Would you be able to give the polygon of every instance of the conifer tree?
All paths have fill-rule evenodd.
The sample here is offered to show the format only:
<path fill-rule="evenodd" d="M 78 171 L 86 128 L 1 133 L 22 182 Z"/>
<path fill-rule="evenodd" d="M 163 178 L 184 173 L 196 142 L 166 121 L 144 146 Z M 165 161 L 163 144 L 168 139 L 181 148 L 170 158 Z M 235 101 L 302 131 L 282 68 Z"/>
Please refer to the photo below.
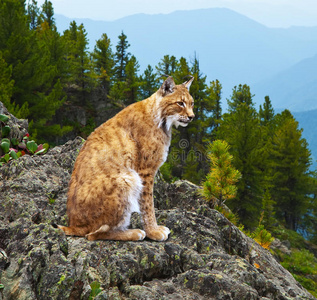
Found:
<path fill-rule="evenodd" d="M 30 28 L 31 30 L 35 30 L 39 24 L 40 23 L 39 18 L 39 9 L 37 5 L 37 1 L 33 0 L 32 1 L 32 3 L 28 2 L 27 10 L 29 19 Z"/>
<path fill-rule="evenodd" d="M 153 69 L 149 64 L 142 75 L 141 75 L 140 79 L 141 83 L 140 90 L 140 95 L 141 99 L 145 99 L 149 97 L 154 93 L 156 92 L 159 86 L 158 87 L 157 77 Z"/>
<path fill-rule="evenodd" d="M 252 96 L 250 89 L 247 85 L 240 85 L 234 88 L 230 101 L 228 99 L 229 113 L 223 114 L 223 119 L 217 132 L 217 137 L 226 140 L 229 144 L 231 148 L 231 153 L 234 157 L 233 162 L 234 167 L 240 171 L 242 177 L 238 184 L 237 198 L 233 201 L 228 200 L 228 206 L 236 212 L 243 224 L 250 228 L 256 225 L 260 216 L 262 192 L 262 174 L 259 168 L 261 161 L 260 151 L 262 147 L 261 141 L 261 130 L 258 115 L 254 107 Z"/>
<path fill-rule="evenodd" d="M 226 200 L 234 199 L 237 193 L 237 188 L 236 184 L 239 179 L 241 175 L 239 171 L 235 169 L 232 165 L 233 156 L 229 154 L 229 146 L 227 142 L 221 140 L 217 140 L 208 145 L 208 150 L 207 150 L 209 161 L 210 167 L 210 171 L 202 185 L 202 194 L 206 199 L 212 203 L 212 207 L 222 206 Z"/>
<path fill-rule="evenodd" d="M 310 199 L 309 196 L 312 192 L 311 179 L 309 168 L 311 164 L 311 160 L 310 153 L 307 142 L 302 136 L 302 130 L 298 128 L 298 123 L 289 111 L 285 110 L 280 114 L 276 116 L 277 122 L 277 127 L 273 136 L 270 154 L 271 158 L 270 162 L 271 176 L 271 194 L 273 199 L 276 203 L 276 215 L 280 220 L 284 221 L 288 229 L 297 230 L 303 216 L 306 212 L 308 208 Z"/>
<path fill-rule="evenodd" d="M 16 116 L 20 118 L 29 118 L 29 127 L 34 138 L 36 135 L 36 131 L 45 125 L 47 127 L 48 123 L 57 110 L 62 104 L 64 100 L 64 95 L 60 92 L 62 89 L 59 83 L 60 74 L 56 64 L 57 58 L 52 56 L 49 44 L 53 42 L 51 38 L 47 38 L 51 31 L 46 22 L 38 25 L 37 30 L 33 30 L 30 24 L 31 20 L 26 10 L 24 1 L 15 0 L 9 1 L 0 1 L 0 23 L 3 25 L 0 37 L 0 49 L 7 64 L 12 70 L 11 77 L 14 82 L 10 104 L 7 109 L 12 109 Z M 36 11 L 34 6 L 32 12 Z M 32 18 L 36 19 L 35 14 Z M 37 3 L 33 2 L 33 6 Z"/>
<path fill-rule="evenodd" d="M 127 87 L 125 93 L 126 94 L 125 99 L 125 104 L 128 105 L 133 103 L 140 99 L 139 95 L 139 91 L 141 84 L 138 74 L 139 68 L 140 68 L 135 56 L 133 54 L 127 63 L 125 72 L 126 74 L 126 85 Z"/>
<path fill-rule="evenodd" d="M 177 66 L 177 60 L 175 56 L 173 56 L 165 55 L 161 61 L 160 61 L 156 67 L 157 75 L 159 77 L 168 75 L 167 76 L 174 74 L 176 70 Z M 188 75 L 187 73 L 186 75 Z"/>
<path fill-rule="evenodd" d="M 126 80 L 126 66 L 129 60 L 131 55 L 128 51 L 128 47 L 129 49 L 130 45 L 128 42 L 127 37 L 124 33 L 123 30 L 119 36 L 118 35 L 119 40 L 117 46 L 116 45 L 115 60 L 115 77 L 116 81 L 120 81 L 122 82 Z"/>
<path fill-rule="evenodd" d="M 55 26 L 54 11 L 53 6 L 51 1 L 45 0 L 42 6 L 42 10 L 40 15 L 39 18 L 39 23 L 42 23 L 46 22 L 50 28 L 57 27 Z"/>
<path fill-rule="evenodd" d="M 262 109 L 262 105 L 260 105 L 259 112 L 259 116 L 261 125 L 267 126 L 270 122 L 271 123 L 274 117 L 274 110 L 270 100 L 269 96 L 265 96 L 265 101 Z"/>
<path fill-rule="evenodd" d="M 276 203 L 272 198 L 272 197 L 268 188 L 267 188 L 264 193 L 262 200 L 262 206 L 263 218 L 262 222 L 266 229 L 271 230 L 273 229 L 274 225 L 275 222 L 276 224 L 275 211 L 275 207 Z"/>
<path fill-rule="evenodd" d="M 12 67 L 8 66 L 2 56 L 2 52 L 0 50 L 0 102 L 2 102 L 7 109 L 13 113 L 15 113 L 15 109 L 14 104 L 11 103 L 11 98 L 13 91 L 14 82 L 11 78 L 12 71 Z"/>
<path fill-rule="evenodd" d="M 86 97 L 87 99 L 87 94 L 93 86 L 92 76 L 92 67 L 89 59 L 88 52 L 88 44 L 87 33 L 85 29 L 83 24 L 78 26 L 76 22 L 72 21 L 70 25 L 69 29 L 65 30 L 63 36 L 63 41 L 65 45 L 66 49 L 66 74 L 68 74 L 67 82 L 69 86 L 75 87 L 81 93 L 75 98 L 70 100 L 77 102 L 79 99 L 79 104 L 85 105 L 87 104 Z"/>
<path fill-rule="evenodd" d="M 94 50 L 92 54 L 94 68 L 97 78 L 100 87 L 107 93 L 109 92 L 111 86 L 111 82 L 113 78 L 114 70 L 114 55 L 111 46 L 111 42 L 107 35 L 108 34 L 103 34 L 101 39 L 97 40 Z"/>
<path fill-rule="evenodd" d="M 213 123 L 212 125 L 213 127 L 213 136 L 215 135 L 215 131 L 219 126 L 222 116 L 221 98 L 222 90 L 222 86 L 219 81 L 220 80 L 215 80 L 210 82 L 210 84 L 207 88 L 206 91 L 211 107 Z"/>

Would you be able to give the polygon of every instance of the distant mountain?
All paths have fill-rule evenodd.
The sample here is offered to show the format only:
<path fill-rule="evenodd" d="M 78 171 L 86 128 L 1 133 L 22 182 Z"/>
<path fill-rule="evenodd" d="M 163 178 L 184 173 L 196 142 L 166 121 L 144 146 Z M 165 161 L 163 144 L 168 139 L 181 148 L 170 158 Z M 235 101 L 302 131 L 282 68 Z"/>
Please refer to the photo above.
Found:
<path fill-rule="evenodd" d="M 87 31 L 91 50 L 103 33 L 107 33 L 114 47 L 117 43 L 119 34 L 124 31 L 131 46 L 130 50 L 137 58 L 143 71 L 148 64 L 155 65 L 167 54 L 174 55 L 178 58 L 182 56 L 188 59 L 193 58 L 196 53 L 200 61 L 201 71 L 205 73 L 208 81 L 219 79 L 223 86 L 223 107 L 226 107 L 226 100 L 230 95 L 233 87 L 241 83 L 250 85 L 258 105 L 264 102 L 264 96 L 269 95 L 276 111 L 286 108 L 290 109 L 299 122 L 299 126 L 304 128 L 303 135 L 306 139 L 312 152 L 315 168 L 317 156 L 317 141 L 316 137 L 317 116 L 317 27 L 293 27 L 286 29 L 268 28 L 242 15 L 227 9 L 207 9 L 191 11 L 180 11 L 165 15 L 161 14 L 153 15 L 138 14 L 111 22 L 97 21 L 86 19 L 74 19 L 79 24 L 83 23 Z M 58 29 L 61 33 L 68 28 L 72 19 L 59 15 L 55 15 Z"/>
<path fill-rule="evenodd" d="M 266 94 L 275 93 L 267 84 L 277 74 L 284 76 L 281 72 L 290 68 L 304 59 L 314 56 L 317 52 L 317 27 L 312 28 L 294 27 L 287 29 L 279 29 L 269 28 L 231 10 L 222 8 L 187 11 L 179 11 L 169 14 L 162 14 L 152 15 L 140 14 L 127 17 L 111 22 L 95 21 L 84 19 L 74 19 L 78 24 L 83 23 L 88 33 L 91 49 L 104 32 L 108 34 L 114 47 L 117 43 L 118 37 L 122 30 L 126 34 L 131 45 L 130 52 L 136 56 L 143 71 L 148 64 L 155 65 L 167 54 L 174 55 L 178 58 L 182 56 L 188 59 L 193 59 L 195 52 L 200 61 L 201 71 L 206 74 L 208 81 L 219 79 L 223 86 L 223 106 L 226 107 L 226 98 L 230 96 L 233 87 L 241 83 L 256 87 L 252 92 L 256 94 L 255 102 L 262 103 Z M 61 32 L 68 28 L 71 20 L 60 15 L 55 15 L 57 26 Z M 288 101 L 283 104 L 284 99 L 277 97 L 271 97 L 273 105 L 283 108 L 288 106 Z M 302 68 L 303 74 L 297 74 L 303 78 L 308 76 L 306 70 Z M 312 104 L 312 100 L 307 101 L 304 94 L 301 100 Z M 302 90 L 296 90 L 293 94 L 300 94 Z M 310 109 L 308 103 L 306 108 Z"/>
<path fill-rule="evenodd" d="M 264 96 L 269 95 L 272 102 L 276 108 L 287 108 L 293 112 L 297 112 L 315 109 L 317 109 L 317 54 L 313 57 L 305 59 L 289 68 L 268 79 L 258 83 L 251 87 L 253 92 L 255 92 L 258 98 L 264 98 Z"/>

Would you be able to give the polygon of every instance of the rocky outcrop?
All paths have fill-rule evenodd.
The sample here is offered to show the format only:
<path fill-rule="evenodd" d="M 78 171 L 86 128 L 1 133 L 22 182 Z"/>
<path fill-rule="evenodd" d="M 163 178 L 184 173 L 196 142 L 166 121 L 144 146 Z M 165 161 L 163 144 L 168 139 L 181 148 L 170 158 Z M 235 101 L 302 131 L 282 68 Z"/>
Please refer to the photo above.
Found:
<path fill-rule="evenodd" d="M 6 123 L 10 128 L 11 129 L 9 135 L 5 137 L 10 139 L 15 138 L 20 141 L 23 137 L 28 131 L 28 124 L 27 120 L 23 119 L 18 119 L 8 112 L 7 108 L 5 107 L 1 101 L 0 102 L 0 115 L 5 115 L 9 117 L 8 121 Z"/>
<path fill-rule="evenodd" d="M 155 200 L 158 223 L 168 226 L 171 230 L 170 238 L 165 242 L 156 242 L 147 240 L 136 242 L 100 241 L 90 242 L 83 238 L 65 236 L 63 232 L 53 227 L 52 223 L 66 224 L 66 196 L 68 183 L 76 157 L 83 142 L 80 137 L 61 146 L 55 147 L 43 156 L 24 156 L 5 165 L 0 170 L 0 268 L 0 300 L 46 299 L 219 299 L 315 299 L 276 261 L 272 255 L 243 233 L 218 212 L 209 208 L 197 194 L 198 187 L 186 181 L 180 181 L 168 185 L 158 177 L 155 184 Z M 132 227 L 141 227 L 140 217 L 135 213 L 132 218 Z"/>

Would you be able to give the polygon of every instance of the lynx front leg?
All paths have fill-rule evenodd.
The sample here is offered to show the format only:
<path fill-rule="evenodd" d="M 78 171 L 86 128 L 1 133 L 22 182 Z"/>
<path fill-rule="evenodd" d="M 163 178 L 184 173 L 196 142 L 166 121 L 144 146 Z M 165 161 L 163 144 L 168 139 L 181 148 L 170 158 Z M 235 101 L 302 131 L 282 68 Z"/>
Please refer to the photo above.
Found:
<path fill-rule="evenodd" d="M 143 181 L 143 190 L 140 201 L 140 209 L 144 225 L 144 229 L 147 237 L 153 240 L 160 241 L 166 241 L 170 232 L 169 228 L 162 226 L 158 226 L 155 215 L 153 196 L 153 192 L 154 176 L 146 174 L 144 176 L 140 175 Z"/>

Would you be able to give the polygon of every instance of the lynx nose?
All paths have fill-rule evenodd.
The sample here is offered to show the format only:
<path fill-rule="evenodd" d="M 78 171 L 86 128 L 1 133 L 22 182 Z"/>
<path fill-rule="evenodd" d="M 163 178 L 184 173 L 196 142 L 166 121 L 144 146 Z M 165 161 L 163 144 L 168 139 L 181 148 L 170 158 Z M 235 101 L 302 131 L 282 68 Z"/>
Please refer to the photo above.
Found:
<path fill-rule="evenodd" d="M 192 116 L 188 116 L 189 121 L 192 121 L 195 116 L 196 115 L 190 115 Z"/>

